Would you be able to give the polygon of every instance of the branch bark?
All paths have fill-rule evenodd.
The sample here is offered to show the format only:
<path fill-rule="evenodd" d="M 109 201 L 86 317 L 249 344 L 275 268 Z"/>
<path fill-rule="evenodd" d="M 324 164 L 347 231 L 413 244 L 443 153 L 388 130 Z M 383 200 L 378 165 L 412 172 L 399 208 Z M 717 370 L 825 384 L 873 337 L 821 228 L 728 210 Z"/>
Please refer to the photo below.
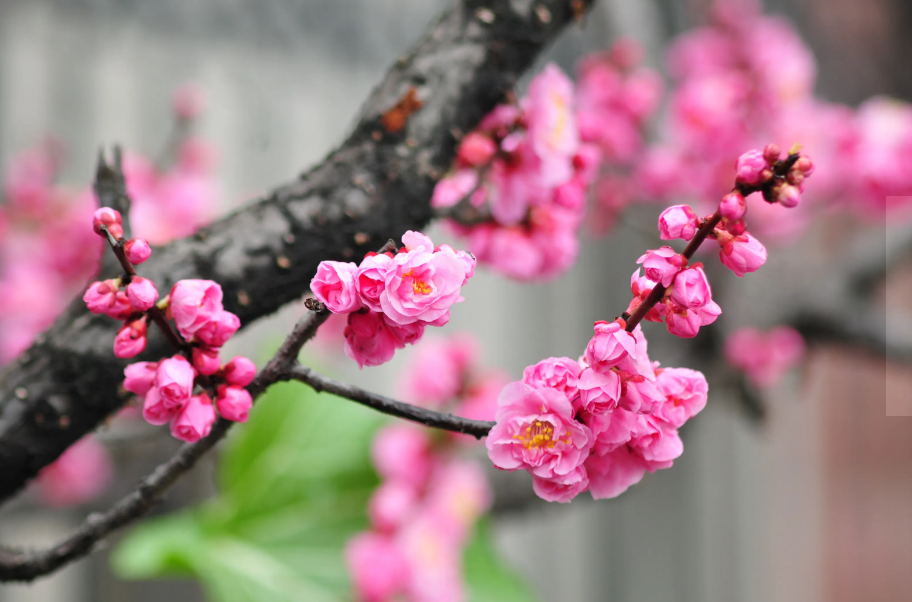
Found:
<path fill-rule="evenodd" d="M 356 259 L 386 238 L 399 238 L 406 230 L 423 228 L 433 216 L 429 201 L 435 183 L 447 170 L 455 154 L 454 131 L 468 131 L 513 88 L 517 79 L 541 51 L 575 16 L 573 8 L 581 4 L 562 0 L 541 0 L 535 3 L 504 0 L 462 0 L 445 12 L 408 54 L 397 61 L 363 106 L 357 124 L 347 140 L 318 166 L 252 204 L 185 238 L 155 250 L 142 272 L 165 291 L 182 278 L 203 278 L 218 281 L 225 292 L 224 305 L 247 325 L 303 295 L 320 261 Z M 122 406 L 128 397 L 120 388 L 125 362 L 114 358 L 110 348 L 118 325 L 105 316 L 92 316 L 80 300 L 75 300 L 49 330 L 0 375 L 0 501 L 6 500 L 69 446 Z M 422 107 L 406 117 L 400 130 L 383 116 L 413 92 Z M 157 359 L 167 353 L 167 340 L 151 335 L 144 359 Z M 594 0 L 581 3 L 587 10 Z"/>

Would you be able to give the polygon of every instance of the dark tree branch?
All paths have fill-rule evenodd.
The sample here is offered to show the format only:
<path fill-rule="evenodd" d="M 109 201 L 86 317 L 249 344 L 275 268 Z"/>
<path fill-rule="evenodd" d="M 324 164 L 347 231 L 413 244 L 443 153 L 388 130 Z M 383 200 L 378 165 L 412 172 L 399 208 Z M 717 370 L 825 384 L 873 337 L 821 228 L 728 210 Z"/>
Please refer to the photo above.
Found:
<path fill-rule="evenodd" d="M 359 257 L 386 238 L 399 238 L 406 230 L 423 228 L 433 216 L 429 201 L 435 183 L 448 168 L 455 155 L 454 131 L 470 131 L 507 93 L 540 52 L 575 16 L 574 7 L 588 8 L 595 0 L 573 3 L 562 0 L 541 0 L 535 3 L 504 0 L 463 0 L 444 13 L 409 53 L 396 62 L 362 108 L 358 123 L 346 141 L 310 172 L 191 236 L 157 249 L 142 270 L 163 291 L 185 277 L 219 281 L 225 293 L 224 305 L 246 325 L 303 296 L 321 260 L 349 260 Z M 42 468 L 125 403 L 127 396 L 118 392 L 126 361 L 115 359 L 110 349 L 118 324 L 104 316 L 94 316 L 76 299 L 49 330 L 0 375 L 0 501 L 8 499 Z M 413 92 L 421 107 L 403 116 L 401 127 L 389 127 L 393 120 L 383 117 Z M 157 360 L 169 351 L 164 336 L 152 332 L 143 359 Z"/>
<path fill-rule="evenodd" d="M 383 413 L 432 427 L 473 436 L 479 439 L 486 436 L 495 423 L 493 422 L 472 420 L 403 403 L 318 374 L 308 367 L 299 364 L 290 369 L 289 378 L 305 383 L 318 392 L 328 392 L 366 406 Z"/>
<path fill-rule="evenodd" d="M 0 581 L 29 581 L 52 572 L 73 561 L 90 554 L 98 543 L 114 531 L 138 519 L 150 510 L 180 477 L 194 467 L 200 457 L 215 446 L 227 433 L 234 423 L 219 417 L 208 436 L 195 443 L 185 445 L 168 461 L 160 465 L 148 476 L 142 480 L 134 491 L 123 498 L 104 514 L 92 514 L 68 538 L 51 548 L 41 551 L 0 548 Z M 254 400 L 274 383 L 288 379 L 302 346 L 315 335 L 318 328 L 331 314 L 319 303 L 316 310 L 300 319 L 279 350 L 247 388 Z"/>

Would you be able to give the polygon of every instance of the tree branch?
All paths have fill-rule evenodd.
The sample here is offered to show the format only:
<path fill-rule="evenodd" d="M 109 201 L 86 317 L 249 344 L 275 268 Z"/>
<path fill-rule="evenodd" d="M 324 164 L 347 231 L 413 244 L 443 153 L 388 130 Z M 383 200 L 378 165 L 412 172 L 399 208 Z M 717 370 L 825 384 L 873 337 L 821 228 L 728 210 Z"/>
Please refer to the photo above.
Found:
<path fill-rule="evenodd" d="M 289 372 L 289 378 L 307 384 L 318 392 L 328 392 L 366 406 L 383 413 L 432 427 L 473 436 L 479 439 L 486 436 L 495 423 L 493 422 L 472 420 L 400 402 L 318 374 L 306 366 L 296 364 Z"/>
<path fill-rule="evenodd" d="M 303 295 L 321 260 L 348 260 L 362 255 L 382 240 L 400 237 L 406 230 L 423 228 L 433 216 L 429 201 L 434 185 L 450 166 L 455 153 L 454 131 L 470 131 L 505 95 L 546 44 L 575 19 L 574 8 L 581 4 L 555 0 L 526 3 L 507 0 L 462 0 L 445 12 L 416 46 L 393 66 L 363 106 L 357 125 L 344 143 L 311 171 L 193 235 L 158 249 L 143 266 L 145 275 L 165 291 L 180 279 L 201 278 L 219 281 L 225 293 L 224 305 L 247 325 Z M 41 469 L 124 404 L 128 396 L 118 392 L 126 362 L 113 357 L 110 347 L 118 326 L 105 316 L 92 316 L 77 298 L 49 330 L 0 375 L 0 502 L 15 494 Z M 384 116 L 411 95 L 420 100 L 420 108 L 402 117 L 401 128 Z M 142 359 L 157 360 L 168 352 L 168 342 L 155 332 Z M 585 0 L 587 9 L 595 0 Z"/>

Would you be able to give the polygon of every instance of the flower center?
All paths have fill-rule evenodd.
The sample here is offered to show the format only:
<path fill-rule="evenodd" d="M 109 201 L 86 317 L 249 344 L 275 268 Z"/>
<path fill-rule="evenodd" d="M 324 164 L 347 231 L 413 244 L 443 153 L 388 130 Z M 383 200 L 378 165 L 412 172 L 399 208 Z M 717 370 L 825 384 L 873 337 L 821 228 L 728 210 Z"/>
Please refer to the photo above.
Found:
<path fill-rule="evenodd" d="M 414 294 L 425 295 L 429 294 L 432 290 L 430 285 L 423 281 L 418 279 L 411 270 L 403 275 L 404 277 L 408 277 L 412 279 L 412 286 Z"/>
<path fill-rule="evenodd" d="M 551 422 L 536 420 L 529 425 L 526 425 L 522 431 L 518 434 L 512 437 L 520 441 L 525 449 L 541 448 L 552 449 L 559 442 L 570 444 L 571 442 L 569 432 L 566 436 L 566 439 L 554 439 L 554 428 Z"/>
<path fill-rule="evenodd" d="M 557 114 L 557 119 L 554 125 L 549 142 L 550 146 L 554 148 L 558 146 L 561 138 L 566 128 L 568 119 L 566 102 L 557 92 L 551 92 L 551 99 Z"/>

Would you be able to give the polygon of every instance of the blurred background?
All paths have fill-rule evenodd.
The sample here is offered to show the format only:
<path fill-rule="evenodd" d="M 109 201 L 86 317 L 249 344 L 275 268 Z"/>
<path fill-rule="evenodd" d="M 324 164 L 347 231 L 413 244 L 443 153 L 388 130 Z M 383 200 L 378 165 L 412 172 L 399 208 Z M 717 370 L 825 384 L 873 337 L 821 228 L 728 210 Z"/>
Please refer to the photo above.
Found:
<path fill-rule="evenodd" d="M 912 232 L 908 220 L 830 211 L 782 248 L 770 243 L 770 260 L 760 272 L 743 279 L 710 265 L 714 291 L 726 314 L 693 343 L 668 336 L 660 325 L 647 324 L 654 361 L 704 370 L 711 385 L 708 407 L 682 430 L 685 452 L 672 468 L 652 474 L 615 500 L 578 499 L 566 507 L 533 498 L 527 474 L 490 474 L 496 498 L 489 523 L 498 552 L 537 599 L 548 601 L 829 601 L 912 600 L 912 395 L 909 250 Z M 302 172 L 342 141 L 363 99 L 391 64 L 448 3 L 437 0 L 368 1 L 216 0 L 0 0 L 0 166 L 7 167 L 24 151 L 51 143 L 58 152 L 57 180 L 78 190 L 89 186 L 98 147 L 115 143 L 149 158 L 167 156 L 176 129 L 171 95 L 190 81 L 206 99 L 191 131 L 215 150 L 204 158 L 209 204 L 199 210 L 199 223 L 230 210 Z M 659 244 L 654 221 L 664 204 L 626 207 L 606 236 L 585 235 L 577 265 L 555 281 L 543 284 L 516 283 L 480 269 L 446 330 L 472 333 L 480 342 L 485 365 L 501 368 L 515 381 L 524 367 L 548 356 L 578 356 L 590 337 L 592 321 L 616 317 L 630 300 L 628 281 L 638 255 Z M 912 5 L 904 0 L 778 0 L 765 2 L 765 10 L 789 18 L 817 59 L 816 96 L 853 107 L 876 95 L 912 100 Z M 61 539 L 91 511 L 107 508 L 179 445 L 163 431 L 125 418 L 100 431 L 98 438 L 111 454 L 111 483 L 93 500 L 61 508 L 48 507 L 47 496 L 31 490 L 0 510 L 0 542 L 44 546 Z M 622 35 L 641 43 L 647 65 L 664 73 L 669 40 L 706 21 L 707 1 L 601 1 L 581 26 L 568 30 L 538 64 L 553 60 L 569 74 L 583 55 L 608 47 Z M 805 358 L 772 387 L 749 387 L 721 357 L 722 339 L 741 326 L 769 329 L 803 309 L 858 317 L 873 333 L 860 345 L 809 336 Z M 87 602 L 172 600 L 267 600 L 251 591 L 217 594 L 190 578 L 130 579 L 111 569 L 110 547 L 32 585 L 0 585 L 0 602 Z M 391 395 L 399 394 L 397 377 L 421 346 L 402 352 L 389 365 L 359 371 L 328 342 L 311 351 L 313 361 L 351 382 Z M 180 482 L 154 514 L 166 514 L 216 495 L 220 460 L 212 454 Z M 303 309 L 291 306 L 232 340 L 233 349 L 261 361 Z M 857 300 L 830 283 L 860 269 L 870 286 Z M 450 233 L 435 225 L 431 237 L 450 240 Z"/>

